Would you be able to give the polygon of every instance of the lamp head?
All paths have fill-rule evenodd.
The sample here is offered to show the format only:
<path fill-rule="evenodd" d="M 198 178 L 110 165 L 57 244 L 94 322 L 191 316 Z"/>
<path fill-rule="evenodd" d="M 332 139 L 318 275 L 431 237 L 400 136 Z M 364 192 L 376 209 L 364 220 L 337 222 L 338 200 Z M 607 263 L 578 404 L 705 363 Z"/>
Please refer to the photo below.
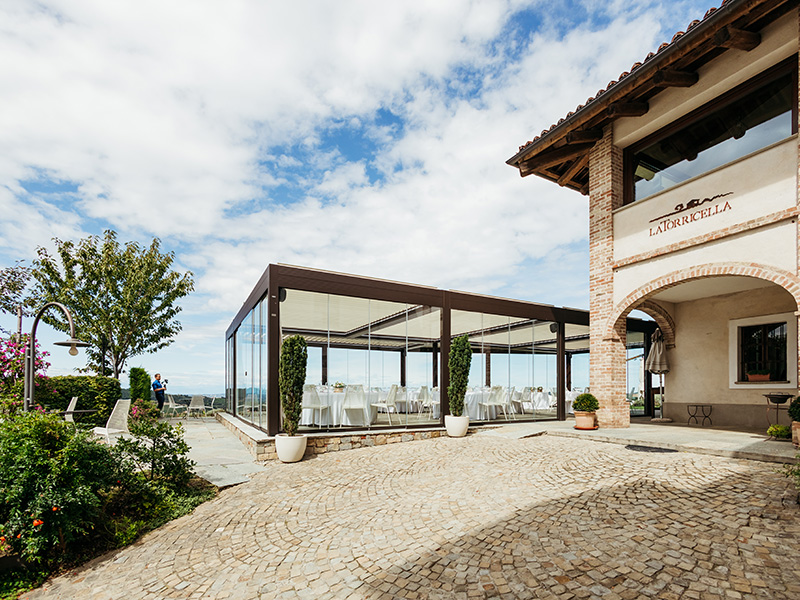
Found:
<path fill-rule="evenodd" d="M 61 342 L 54 342 L 54 345 L 61 346 L 69 346 L 69 354 L 72 356 L 76 356 L 78 353 L 78 347 L 86 347 L 90 346 L 90 344 L 73 337 L 69 339 Z"/>

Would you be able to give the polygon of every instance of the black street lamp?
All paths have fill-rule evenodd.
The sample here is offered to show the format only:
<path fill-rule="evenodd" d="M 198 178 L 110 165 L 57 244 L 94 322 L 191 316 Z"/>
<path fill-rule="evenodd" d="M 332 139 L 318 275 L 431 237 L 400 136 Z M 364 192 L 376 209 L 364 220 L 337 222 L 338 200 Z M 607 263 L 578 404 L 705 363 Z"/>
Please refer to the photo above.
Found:
<path fill-rule="evenodd" d="M 27 348 L 26 347 L 24 378 L 24 411 L 28 411 L 34 403 L 35 387 L 35 357 L 36 331 L 39 321 L 47 308 L 54 306 L 59 307 L 64 313 L 68 319 L 70 330 L 70 339 L 63 341 L 54 343 L 54 345 L 63 346 L 69 346 L 69 355 L 76 356 L 78 353 L 77 347 L 86 347 L 90 345 L 75 338 L 75 329 L 71 314 L 63 304 L 56 302 L 51 302 L 44 305 L 35 316 Z"/>

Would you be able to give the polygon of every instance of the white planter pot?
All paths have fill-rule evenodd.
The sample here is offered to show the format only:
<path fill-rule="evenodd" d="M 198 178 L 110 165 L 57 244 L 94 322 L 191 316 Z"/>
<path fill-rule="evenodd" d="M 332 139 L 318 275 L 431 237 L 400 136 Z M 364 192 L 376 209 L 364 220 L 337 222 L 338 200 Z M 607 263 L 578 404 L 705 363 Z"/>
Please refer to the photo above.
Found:
<path fill-rule="evenodd" d="M 462 437 L 466 435 L 469 424 L 469 416 L 467 415 L 459 416 L 445 415 L 445 425 L 448 436 L 453 437 Z"/>
<path fill-rule="evenodd" d="M 306 435 L 301 435 L 289 436 L 286 434 L 277 434 L 275 440 L 275 446 L 277 455 L 280 461 L 286 463 L 298 462 L 303 458 L 307 444 L 307 439 Z"/>

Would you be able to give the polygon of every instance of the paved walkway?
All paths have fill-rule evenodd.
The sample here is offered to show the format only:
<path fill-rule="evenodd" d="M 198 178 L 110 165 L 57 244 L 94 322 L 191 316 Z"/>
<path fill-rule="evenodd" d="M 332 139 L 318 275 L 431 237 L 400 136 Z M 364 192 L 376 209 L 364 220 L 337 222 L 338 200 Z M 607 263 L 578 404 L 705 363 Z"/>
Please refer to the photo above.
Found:
<path fill-rule="evenodd" d="M 189 457 L 196 462 L 195 472 L 218 487 L 223 488 L 249 481 L 252 474 L 263 471 L 264 467 L 256 463 L 250 453 L 235 436 L 213 417 L 194 417 L 181 419 L 185 432 L 184 438 L 191 448 Z M 176 418 L 172 423 L 179 422 Z"/>
<path fill-rule="evenodd" d="M 599 429 L 592 431 L 579 431 L 574 429 L 574 419 L 560 422 L 513 423 L 484 431 L 486 435 L 515 439 L 544 434 L 600 441 L 626 445 L 639 445 L 694 453 L 790 464 L 795 463 L 798 452 L 788 440 L 771 440 L 762 433 L 750 433 L 675 424 L 651 423 L 647 420 L 634 420 L 629 428 L 611 429 Z"/>
<path fill-rule="evenodd" d="M 218 498 L 148 535 L 134 545 L 99 559 L 24 596 L 31 599 L 290 598 L 398 598 L 465 599 L 480 598 L 724 599 L 752 598 L 793 599 L 800 597 L 800 517 L 794 489 L 775 464 L 684 452 L 666 453 L 638 452 L 622 445 L 548 435 L 515 439 L 484 432 L 459 439 L 443 438 L 325 454 L 294 464 L 269 463 L 247 483 L 222 491 Z"/>

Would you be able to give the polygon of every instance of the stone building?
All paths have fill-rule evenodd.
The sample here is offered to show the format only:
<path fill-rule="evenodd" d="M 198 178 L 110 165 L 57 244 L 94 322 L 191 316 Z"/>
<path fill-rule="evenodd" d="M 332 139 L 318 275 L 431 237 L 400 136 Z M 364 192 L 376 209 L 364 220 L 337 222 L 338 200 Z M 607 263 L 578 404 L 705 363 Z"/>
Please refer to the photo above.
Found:
<path fill-rule="evenodd" d="M 798 3 L 782 0 L 729 0 L 694 22 L 558 122 L 527 143 L 508 162 L 524 176 L 535 174 L 590 197 L 590 386 L 602 405 L 597 417 L 602 427 L 627 427 L 631 421 L 625 386 L 626 317 L 634 308 L 650 315 L 663 331 L 671 368 L 668 374 L 666 416 L 683 423 L 702 403 L 717 427 L 765 428 L 768 418 L 775 422 L 776 412 L 768 413 L 765 392 L 797 392 L 799 271 L 798 266 L 798 142 Z"/>

